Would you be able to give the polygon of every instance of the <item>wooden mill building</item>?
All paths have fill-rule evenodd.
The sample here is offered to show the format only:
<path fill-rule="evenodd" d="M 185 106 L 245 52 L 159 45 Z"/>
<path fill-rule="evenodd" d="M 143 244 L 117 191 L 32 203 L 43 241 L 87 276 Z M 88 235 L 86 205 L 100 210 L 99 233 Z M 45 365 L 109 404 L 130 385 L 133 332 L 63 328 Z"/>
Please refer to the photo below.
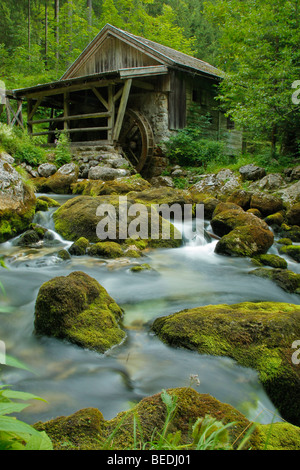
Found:
<path fill-rule="evenodd" d="M 186 126 L 188 109 L 192 103 L 198 104 L 203 114 L 209 113 L 211 117 L 211 138 L 220 139 L 224 131 L 228 132 L 228 153 L 234 153 L 242 148 L 242 135 L 234 129 L 232 123 L 217 109 L 215 85 L 222 79 L 219 70 L 207 63 L 162 45 L 134 35 L 107 24 L 58 81 L 13 91 L 14 97 L 20 102 L 26 100 L 28 109 L 28 131 L 33 136 L 43 135 L 48 136 L 48 144 L 54 143 L 59 131 L 68 131 L 73 146 L 121 145 L 137 170 L 141 171 L 152 155 L 155 148 L 172 133 Z M 40 108 L 47 109 L 48 117 L 43 119 L 36 117 Z"/>

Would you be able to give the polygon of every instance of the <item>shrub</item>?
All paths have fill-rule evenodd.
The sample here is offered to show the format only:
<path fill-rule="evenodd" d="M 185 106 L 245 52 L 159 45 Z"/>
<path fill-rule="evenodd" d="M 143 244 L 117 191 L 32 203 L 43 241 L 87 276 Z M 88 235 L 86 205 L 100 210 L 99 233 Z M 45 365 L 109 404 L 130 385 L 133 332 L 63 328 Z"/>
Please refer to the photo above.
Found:
<path fill-rule="evenodd" d="M 45 151 L 43 148 L 33 141 L 31 137 L 24 131 L 18 128 L 12 128 L 6 124 L 0 123 L 0 145 L 2 149 L 14 157 L 18 163 L 26 163 L 34 167 L 37 166 L 45 161 Z"/>
<path fill-rule="evenodd" d="M 70 140 L 68 134 L 65 132 L 63 132 L 58 136 L 57 145 L 55 149 L 55 164 L 59 167 L 65 164 L 70 163 L 72 155 L 71 153 L 70 144 Z"/>
<path fill-rule="evenodd" d="M 183 166 L 205 166 L 212 161 L 226 163 L 228 157 L 224 155 L 225 146 L 225 142 L 221 140 L 217 141 L 208 137 L 211 125 L 210 115 L 202 116 L 197 108 L 193 108 L 190 111 L 188 123 L 187 127 L 179 131 L 166 142 L 167 154 L 171 162 L 179 164 Z"/>

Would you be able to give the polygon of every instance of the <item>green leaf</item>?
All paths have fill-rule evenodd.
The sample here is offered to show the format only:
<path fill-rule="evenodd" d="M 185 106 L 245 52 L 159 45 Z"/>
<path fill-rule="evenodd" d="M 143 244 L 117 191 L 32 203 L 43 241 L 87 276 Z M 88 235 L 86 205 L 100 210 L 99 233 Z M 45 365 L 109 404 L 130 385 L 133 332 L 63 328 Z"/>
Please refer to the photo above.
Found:
<path fill-rule="evenodd" d="M 3 391 L 2 390 L 2 395 L 7 398 L 12 399 L 17 399 L 25 401 L 34 399 L 37 400 L 47 402 L 47 401 L 41 398 L 30 393 L 24 392 L 15 391 L 7 389 Z"/>
<path fill-rule="evenodd" d="M 17 435 L 24 434 L 35 435 L 39 435 L 39 432 L 35 430 L 32 426 L 28 425 L 28 424 L 11 417 L 5 416 L 0 416 L 0 431 L 2 431 L 17 434 Z"/>
<path fill-rule="evenodd" d="M 20 412 L 24 409 L 29 406 L 29 404 L 17 403 L 13 403 L 9 402 L 3 403 L 4 402 L 0 403 L 0 415 L 4 415 L 13 413 Z"/>
<path fill-rule="evenodd" d="M 25 450 L 53 450 L 53 446 L 51 441 L 50 439 L 45 432 L 40 432 L 39 436 L 35 435 L 32 435 L 27 443 L 25 447 Z"/>

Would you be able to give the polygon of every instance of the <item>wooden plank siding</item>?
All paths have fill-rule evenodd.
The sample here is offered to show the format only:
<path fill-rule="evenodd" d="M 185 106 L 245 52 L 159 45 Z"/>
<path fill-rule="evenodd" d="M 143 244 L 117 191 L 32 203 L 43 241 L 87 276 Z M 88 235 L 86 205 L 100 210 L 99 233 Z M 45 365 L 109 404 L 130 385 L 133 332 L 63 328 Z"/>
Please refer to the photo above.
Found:
<path fill-rule="evenodd" d="M 186 125 L 186 82 L 184 77 L 181 73 L 171 72 L 170 81 L 169 104 L 169 130 L 176 130 L 184 128 Z"/>
<path fill-rule="evenodd" d="M 112 36 L 108 36 L 90 56 L 73 72 L 72 77 L 77 77 L 117 70 L 131 68 L 145 67 L 154 65 L 160 65 L 162 64 L 143 52 Z"/>

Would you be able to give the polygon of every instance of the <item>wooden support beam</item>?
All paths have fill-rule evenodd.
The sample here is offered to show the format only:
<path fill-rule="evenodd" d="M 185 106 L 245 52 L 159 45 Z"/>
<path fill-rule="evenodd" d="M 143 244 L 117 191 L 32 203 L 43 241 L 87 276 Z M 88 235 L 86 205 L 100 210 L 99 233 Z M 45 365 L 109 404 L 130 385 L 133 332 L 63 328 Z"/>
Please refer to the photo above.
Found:
<path fill-rule="evenodd" d="M 22 108 L 22 100 L 18 100 L 18 107 L 16 112 L 16 114 L 12 108 L 11 108 L 14 115 L 14 117 L 11 123 L 11 126 L 13 126 L 18 123 L 23 129 L 24 127 L 23 123 Z"/>
<path fill-rule="evenodd" d="M 28 117 L 32 115 L 33 106 L 33 102 L 32 99 L 28 99 L 27 106 L 27 111 Z M 29 135 L 32 135 L 33 131 L 33 127 L 31 123 L 28 120 L 27 124 L 27 128 Z"/>
<path fill-rule="evenodd" d="M 42 91 L 33 91 L 25 94 L 27 99 L 33 99 L 44 98 L 50 96 L 64 94 L 65 91 L 72 92 L 86 90 L 95 88 L 106 87 L 111 84 L 121 83 L 121 80 L 98 80 L 96 81 L 71 85 L 66 85 Z"/>
<path fill-rule="evenodd" d="M 70 128 L 68 119 L 69 115 L 69 92 L 65 92 L 64 95 L 64 130 L 68 132 L 69 126 Z"/>
<path fill-rule="evenodd" d="M 68 132 L 71 133 L 83 132 L 100 131 L 105 131 L 112 130 L 107 126 L 105 127 L 99 127 L 81 128 L 77 128 L 69 129 Z M 60 133 L 64 131 L 62 130 L 48 130 L 48 131 L 33 133 L 32 136 L 37 136 L 53 134 Z"/>
<path fill-rule="evenodd" d="M 96 88 L 92 88 L 92 89 L 94 93 L 102 104 L 103 104 L 106 109 L 109 110 L 109 105 L 107 101 L 103 98 L 100 92 Z"/>
<path fill-rule="evenodd" d="M 112 142 L 113 142 L 113 133 L 115 117 L 115 110 L 114 91 L 114 87 L 115 86 L 111 85 L 108 88 L 108 109 L 110 113 L 110 115 L 108 119 L 108 127 L 110 128 L 107 134 L 107 139 Z"/>
<path fill-rule="evenodd" d="M 131 88 L 132 83 L 132 79 L 127 79 L 124 85 L 124 86 L 117 117 L 116 122 L 114 128 L 113 137 L 113 141 L 118 141 L 122 126 L 125 113 Z"/>
<path fill-rule="evenodd" d="M 92 113 L 80 115 L 69 115 L 67 118 L 68 121 L 76 120 L 100 118 L 105 118 L 110 117 L 111 113 L 109 112 L 103 112 L 99 113 Z M 58 117 L 60 118 L 55 118 L 43 119 L 32 121 L 28 121 L 28 123 L 33 124 L 55 123 L 63 122 L 67 119 L 64 117 Z"/>
<path fill-rule="evenodd" d="M 28 109 L 28 122 L 30 119 L 31 121 L 33 117 L 36 112 L 42 101 L 42 99 L 38 99 L 35 104 L 30 111 L 30 114 Z"/>

